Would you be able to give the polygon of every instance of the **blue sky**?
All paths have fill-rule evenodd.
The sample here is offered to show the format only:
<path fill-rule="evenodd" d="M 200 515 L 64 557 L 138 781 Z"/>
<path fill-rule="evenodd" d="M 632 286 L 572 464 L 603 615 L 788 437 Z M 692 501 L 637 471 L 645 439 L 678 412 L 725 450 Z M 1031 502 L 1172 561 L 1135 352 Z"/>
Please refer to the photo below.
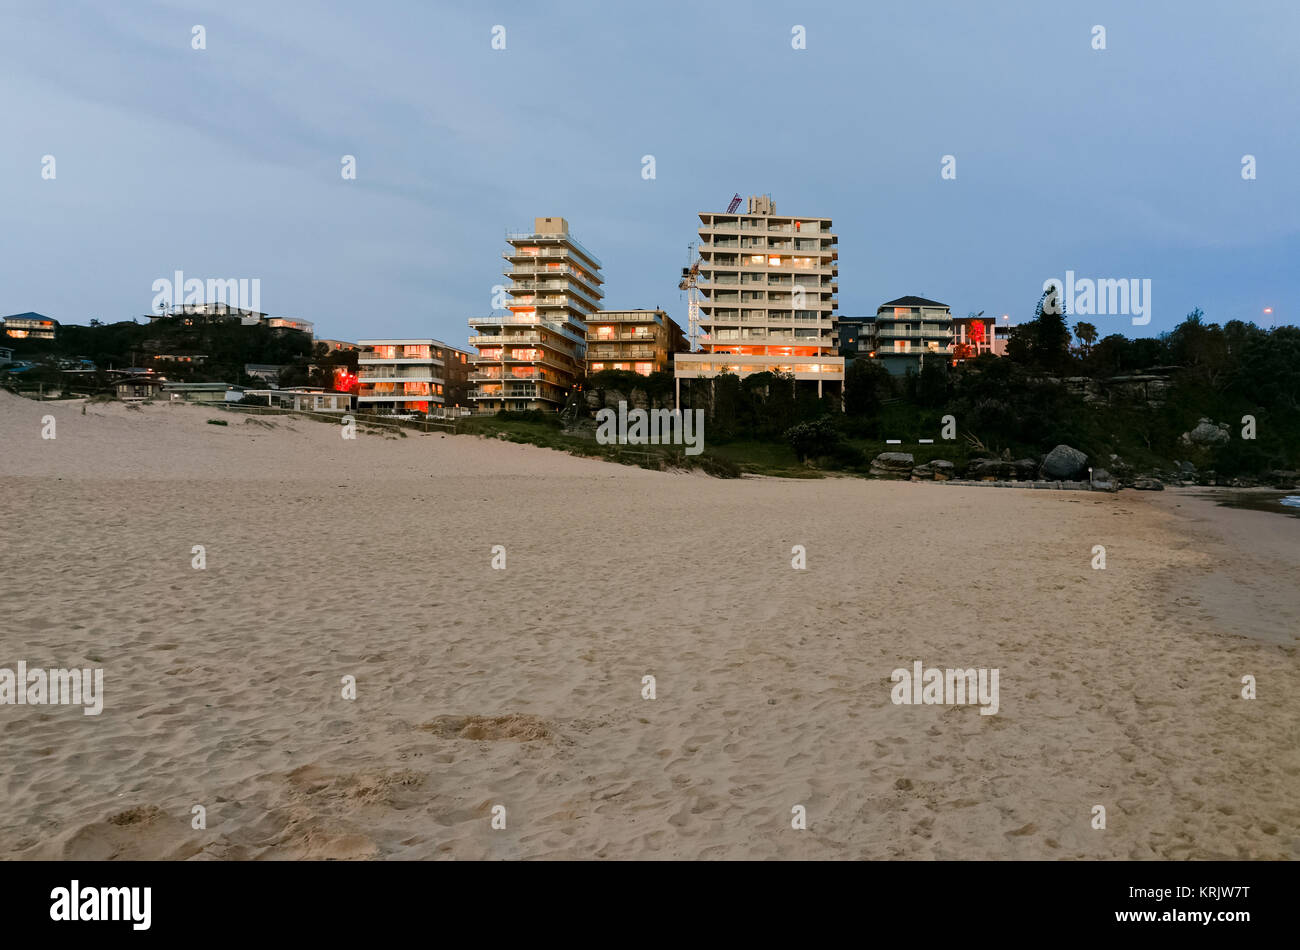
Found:
<path fill-rule="evenodd" d="M 732 194 L 771 193 L 780 213 L 831 216 L 840 237 L 840 313 L 860 315 L 901 294 L 927 295 L 966 311 L 1029 317 L 1045 279 L 1058 276 L 1152 279 L 1153 321 L 1138 329 L 1125 317 L 1096 317 L 1101 332 L 1161 333 L 1199 305 L 1210 319 L 1295 323 L 1300 286 L 1300 66 L 1300 3 L 1125 2 L 669 3 L 164 2 L 98 3 L 1 1 L 0 22 L 0 314 L 35 310 L 68 322 L 126 319 L 149 310 L 154 279 L 171 276 L 260 278 L 264 311 L 316 321 L 318 335 L 339 338 L 432 336 L 463 345 L 468 317 L 490 313 L 506 231 L 530 229 L 534 216 L 560 215 L 603 262 L 609 308 L 663 307 L 684 324 L 686 305 L 676 284 L 702 210 L 724 210 Z M 357 180 L 341 179 L 342 155 L 357 156 Z M 956 156 L 956 180 L 940 178 L 942 155 Z M 1241 179 L 1244 154 L 1256 156 L 1257 180 Z M 191 49 L 192 25 L 206 27 L 206 50 Z M 1105 26 L 1107 50 L 1092 50 L 1092 27 Z M 791 49 L 792 26 L 805 27 L 807 49 Z M 506 50 L 491 49 L 493 26 L 505 26 Z M 56 179 L 41 179 L 44 155 L 56 157 Z M 656 178 L 643 180 L 641 157 L 654 155 Z"/>

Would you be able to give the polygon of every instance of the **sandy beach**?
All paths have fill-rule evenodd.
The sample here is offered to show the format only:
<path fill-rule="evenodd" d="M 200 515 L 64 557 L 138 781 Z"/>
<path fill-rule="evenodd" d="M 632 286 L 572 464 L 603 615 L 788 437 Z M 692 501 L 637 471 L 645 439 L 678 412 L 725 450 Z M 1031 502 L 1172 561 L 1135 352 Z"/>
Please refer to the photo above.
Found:
<path fill-rule="evenodd" d="M 202 407 L 43 404 L 0 393 L 0 480 L 6 499 L 0 559 L 6 590 L 0 666 L 103 667 L 103 714 L 63 706 L 0 706 L 0 855 L 22 858 L 288 859 L 293 858 L 1157 859 L 1300 858 L 1300 617 L 1298 520 L 1223 508 L 1183 492 L 1107 494 L 957 487 L 840 478 L 723 480 L 630 468 L 470 435 L 340 436 L 338 426 L 303 420 L 253 418 Z M 1000 710 L 984 717 L 974 705 L 894 705 L 889 674 L 920 659 L 926 666 L 999 669 Z M 56 416 L 57 438 L 41 439 L 42 415 Z M 791 569 L 792 546 L 806 547 L 807 570 Z M 805 806 L 808 830 L 791 829 L 793 806 Z M 1257 678 L 1258 698 L 1241 698 L 1242 676 Z M 492 569 L 492 546 L 506 546 L 507 569 Z M 1106 570 L 1092 569 L 1094 544 L 1106 547 Z M 192 568 L 193 545 L 205 546 L 206 569 Z M 1094 805 L 1106 808 L 1106 829 L 1092 828 Z M 505 806 L 506 828 L 492 829 L 495 805 Z M 644 676 L 655 676 L 656 698 L 642 698 Z M 192 828 L 194 805 L 206 809 L 206 828 Z M 356 677 L 356 699 L 342 697 L 345 676 Z"/>

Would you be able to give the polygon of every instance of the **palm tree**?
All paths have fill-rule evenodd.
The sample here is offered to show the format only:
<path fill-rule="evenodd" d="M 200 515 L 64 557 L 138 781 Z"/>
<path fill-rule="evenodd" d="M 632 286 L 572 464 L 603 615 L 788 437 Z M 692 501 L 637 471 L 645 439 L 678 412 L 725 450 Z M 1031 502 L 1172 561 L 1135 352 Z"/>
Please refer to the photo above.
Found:
<path fill-rule="evenodd" d="M 1098 337 L 1098 333 L 1095 326 L 1086 322 L 1080 322 L 1076 324 L 1074 334 L 1083 346 L 1085 354 L 1089 354 L 1092 346 L 1096 341 Z"/>

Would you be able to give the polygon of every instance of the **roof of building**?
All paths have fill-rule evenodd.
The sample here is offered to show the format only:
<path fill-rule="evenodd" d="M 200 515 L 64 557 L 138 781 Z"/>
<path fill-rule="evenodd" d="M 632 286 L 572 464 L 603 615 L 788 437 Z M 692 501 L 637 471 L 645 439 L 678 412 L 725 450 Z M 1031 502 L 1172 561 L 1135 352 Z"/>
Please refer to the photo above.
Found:
<path fill-rule="evenodd" d="M 908 295 L 887 302 L 881 305 L 883 307 L 891 307 L 895 306 L 904 307 L 949 307 L 946 304 L 918 296 Z"/>
<path fill-rule="evenodd" d="M 0 321 L 21 320 L 49 321 L 56 324 L 58 322 L 47 316 L 36 312 L 24 312 L 0 317 Z"/>

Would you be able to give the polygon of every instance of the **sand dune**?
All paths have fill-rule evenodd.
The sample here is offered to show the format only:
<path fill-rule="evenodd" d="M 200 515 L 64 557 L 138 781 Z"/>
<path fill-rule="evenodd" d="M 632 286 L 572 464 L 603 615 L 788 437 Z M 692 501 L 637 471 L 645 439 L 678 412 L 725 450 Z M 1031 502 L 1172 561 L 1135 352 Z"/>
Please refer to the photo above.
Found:
<path fill-rule="evenodd" d="M 106 697 L 100 717 L 70 707 L 0 706 L 0 854 L 32 858 L 1291 858 L 1300 857 L 1300 764 L 1294 535 L 1272 534 L 1268 555 L 1231 569 L 1276 608 L 1266 616 L 1234 611 L 1224 564 L 1250 555 L 1201 510 L 1172 497 L 968 488 L 844 479 L 727 481 L 622 467 L 494 440 L 433 434 L 342 440 L 334 425 L 279 419 L 265 425 L 214 409 L 29 402 L 0 392 L 0 482 L 7 501 L 0 562 L 6 588 L 0 666 L 103 666 Z M 999 668 L 1001 709 L 891 704 L 889 673 L 920 659 L 928 666 Z M 808 830 L 791 830 L 792 806 L 806 806 Z M 1239 697 L 1244 674 L 1258 678 L 1258 699 Z M 507 547 L 507 570 L 491 570 L 491 547 Z M 790 568 L 794 544 L 807 547 L 807 570 Z M 57 439 L 40 438 L 45 413 L 57 417 Z M 1107 570 L 1090 568 L 1095 544 L 1106 546 Z M 206 547 L 206 570 L 191 568 L 192 546 Z M 1090 827 L 1095 804 L 1106 806 L 1106 830 Z M 193 805 L 205 807 L 207 829 L 191 828 Z M 656 699 L 641 698 L 644 675 L 656 676 Z M 356 677 L 357 699 L 342 698 L 343 676 Z M 506 829 L 492 829 L 495 805 L 506 807 Z"/>

